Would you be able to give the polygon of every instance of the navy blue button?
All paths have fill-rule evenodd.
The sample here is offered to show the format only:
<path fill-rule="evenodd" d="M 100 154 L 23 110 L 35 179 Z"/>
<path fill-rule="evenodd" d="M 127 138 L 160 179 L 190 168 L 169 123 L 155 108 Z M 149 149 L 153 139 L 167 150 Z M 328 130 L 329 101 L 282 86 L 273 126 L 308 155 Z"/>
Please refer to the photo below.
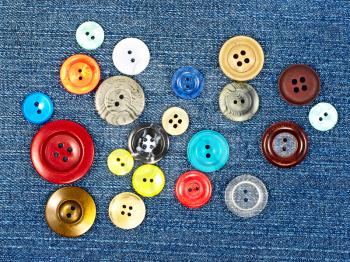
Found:
<path fill-rule="evenodd" d="M 50 119 L 53 113 L 54 108 L 53 105 L 52 100 L 46 94 L 39 92 L 35 92 L 30 94 L 24 99 L 24 101 L 22 105 L 22 111 L 25 119 L 32 123 L 36 124 L 40 124 L 44 123 Z"/>
<path fill-rule="evenodd" d="M 176 95 L 184 99 L 191 99 L 196 97 L 200 94 L 204 87 L 204 77 L 201 72 L 200 72 L 196 69 L 194 67 L 188 66 L 186 67 L 182 67 L 177 70 L 174 75 L 172 79 L 172 88 Z"/>

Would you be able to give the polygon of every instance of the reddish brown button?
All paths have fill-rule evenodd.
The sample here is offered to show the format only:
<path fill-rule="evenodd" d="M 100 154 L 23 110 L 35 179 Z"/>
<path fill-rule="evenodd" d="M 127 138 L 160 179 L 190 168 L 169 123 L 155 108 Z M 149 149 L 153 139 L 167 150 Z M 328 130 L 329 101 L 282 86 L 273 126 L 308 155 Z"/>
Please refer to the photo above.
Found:
<path fill-rule="evenodd" d="M 291 167 L 296 165 L 302 161 L 305 157 L 307 153 L 308 147 L 308 143 L 307 136 L 303 129 L 295 123 L 291 122 L 278 122 L 269 127 L 265 132 L 263 136 L 262 143 L 262 151 L 267 160 L 273 164 L 280 167 Z"/>
<path fill-rule="evenodd" d="M 306 65 L 302 64 L 294 64 L 285 69 L 282 73 L 279 79 L 279 90 L 282 97 L 288 102 L 294 105 L 303 105 L 307 104 L 311 102 L 318 96 L 320 89 L 320 81 L 319 77 L 315 71 L 310 67 Z"/>

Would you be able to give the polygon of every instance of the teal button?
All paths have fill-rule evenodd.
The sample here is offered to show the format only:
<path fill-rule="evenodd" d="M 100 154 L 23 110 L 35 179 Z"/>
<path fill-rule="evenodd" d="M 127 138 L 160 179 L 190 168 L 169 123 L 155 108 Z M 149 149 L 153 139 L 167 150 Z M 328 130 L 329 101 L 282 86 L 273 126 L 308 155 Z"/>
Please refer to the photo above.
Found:
<path fill-rule="evenodd" d="M 85 22 L 79 26 L 76 32 L 76 39 L 79 45 L 83 48 L 88 50 L 92 50 L 96 49 L 101 46 L 104 40 L 104 31 L 102 27 L 97 23 L 92 21 L 89 21 Z"/>

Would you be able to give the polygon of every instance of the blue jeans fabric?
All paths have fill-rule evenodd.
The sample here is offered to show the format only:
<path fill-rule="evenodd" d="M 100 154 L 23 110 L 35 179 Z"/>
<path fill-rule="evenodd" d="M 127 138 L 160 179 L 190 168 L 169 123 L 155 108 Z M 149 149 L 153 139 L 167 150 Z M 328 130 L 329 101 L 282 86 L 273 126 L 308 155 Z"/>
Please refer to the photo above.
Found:
<path fill-rule="evenodd" d="M 0 261 L 16 260 L 57 261 L 75 260 L 172 261 L 350 261 L 350 136 L 349 132 L 350 108 L 349 26 L 350 22 L 350 0 L 225 0 L 215 1 L 207 0 L 101 1 L 97 0 L 75 1 L 62 0 L 50 1 L 2 1 L 0 3 L 0 136 Z M 55 109 L 53 119 L 71 119 L 84 125 L 93 136 L 96 152 L 94 164 L 85 178 L 73 183 L 89 191 L 97 204 L 97 218 L 93 227 L 82 237 L 74 239 L 60 238 L 48 228 L 44 216 L 44 210 L 48 197 L 61 186 L 49 183 L 40 178 L 31 165 L 29 147 L 33 136 L 40 127 L 24 121 L 21 111 L 21 103 L 25 95 L 34 91 L 43 91 L 53 98 Z M 191 120 L 190 128 L 183 136 L 171 137 L 170 151 L 159 164 L 166 174 L 166 186 L 159 196 L 145 200 L 147 215 L 142 225 L 132 231 L 119 230 L 110 222 L 107 211 L 110 200 L 119 192 L 132 191 L 131 176 L 117 177 L 110 173 L 106 164 L 107 155 L 114 149 L 127 147 L 127 138 L 133 127 L 143 122 L 160 122 L 162 114 L 169 106 L 180 106 L 189 113 Z M 112 50 L 116 43 L 126 37 L 138 37 L 147 44 L 151 52 L 151 62 L 144 72 L 134 77 L 144 89 L 146 98 L 145 110 L 139 119 L 130 125 L 118 127 L 109 125 L 99 117 L 94 107 L 94 93 L 78 96 L 70 94 L 61 87 L 58 70 L 65 58 L 76 53 L 90 54 L 100 63 L 103 79 L 119 74 L 112 62 Z M 255 87 L 260 97 L 260 108 L 256 116 L 248 122 L 235 123 L 224 118 L 219 109 L 218 98 L 221 90 L 229 81 L 218 67 L 218 53 L 224 41 L 233 36 L 241 34 L 251 36 L 260 42 L 264 50 L 266 60 L 262 72 L 249 83 Z M 201 209 L 191 210 L 181 206 L 174 196 L 174 184 L 178 176 L 191 168 L 186 156 L 186 146 L 192 135 L 202 129 L 212 129 L 224 134 L 230 145 L 230 159 L 224 168 L 208 175 L 214 184 L 212 200 Z M 268 125 L 281 120 L 291 120 L 302 126 L 308 132 L 310 149 L 306 159 L 298 166 L 288 169 L 274 167 L 266 161 L 260 150 L 261 136 Z M 263 213 L 251 219 L 243 220 L 230 213 L 224 204 L 224 189 L 232 178 L 245 173 L 253 174 L 265 182 L 269 192 L 269 202 Z M 311 105 L 299 107 L 291 106 L 280 98 L 277 87 L 277 79 L 283 69 L 291 63 L 305 63 L 311 65 L 321 77 L 321 94 Z M 177 98 L 170 87 L 171 78 L 176 69 L 185 65 L 195 66 L 206 76 L 206 86 L 199 98 L 187 101 Z M 338 109 L 339 124 L 330 132 L 317 132 L 308 122 L 308 112 L 313 105 L 320 101 L 330 102 Z M 95 51 L 82 51 L 75 39 L 75 29 L 85 20 L 95 20 L 105 29 L 105 43 Z"/>

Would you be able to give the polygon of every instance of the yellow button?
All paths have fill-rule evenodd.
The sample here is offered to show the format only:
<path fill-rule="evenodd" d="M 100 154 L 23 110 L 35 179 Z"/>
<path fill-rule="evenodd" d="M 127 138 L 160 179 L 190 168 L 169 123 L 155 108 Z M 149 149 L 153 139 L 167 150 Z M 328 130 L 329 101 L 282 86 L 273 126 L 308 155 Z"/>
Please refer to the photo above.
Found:
<path fill-rule="evenodd" d="M 177 107 L 172 107 L 168 109 L 163 113 L 162 121 L 162 125 L 165 131 L 169 134 L 175 136 L 183 134 L 187 129 L 189 125 L 189 118 L 187 112 L 181 108 Z"/>
<path fill-rule="evenodd" d="M 219 63 L 222 70 L 225 75 L 230 78 L 237 81 L 245 81 L 250 80 L 257 76 L 262 69 L 264 64 L 264 55 L 263 50 L 259 43 L 255 40 L 249 37 L 245 36 L 236 36 L 226 41 L 222 47 L 219 54 Z"/>
<path fill-rule="evenodd" d="M 132 169 L 134 165 L 134 160 L 132 156 L 127 150 L 123 149 L 117 149 L 110 153 L 110 154 L 107 160 L 107 164 L 109 169 L 113 174 L 122 176 L 128 174 Z"/>
<path fill-rule="evenodd" d="M 137 193 L 145 197 L 151 197 L 155 196 L 161 192 L 165 184 L 165 178 L 162 170 L 158 167 L 154 165 L 148 164 L 141 166 L 137 168 L 133 175 L 132 179 L 132 183 L 134 188 Z"/>
<path fill-rule="evenodd" d="M 134 193 L 128 192 L 124 192 L 115 196 L 110 203 L 109 208 L 109 216 L 113 224 L 120 228 L 125 229 L 131 229 L 136 227 L 140 225 L 143 221 L 145 217 L 146 212 L 146 208 L 144 203 L 142 199 Z"/>

